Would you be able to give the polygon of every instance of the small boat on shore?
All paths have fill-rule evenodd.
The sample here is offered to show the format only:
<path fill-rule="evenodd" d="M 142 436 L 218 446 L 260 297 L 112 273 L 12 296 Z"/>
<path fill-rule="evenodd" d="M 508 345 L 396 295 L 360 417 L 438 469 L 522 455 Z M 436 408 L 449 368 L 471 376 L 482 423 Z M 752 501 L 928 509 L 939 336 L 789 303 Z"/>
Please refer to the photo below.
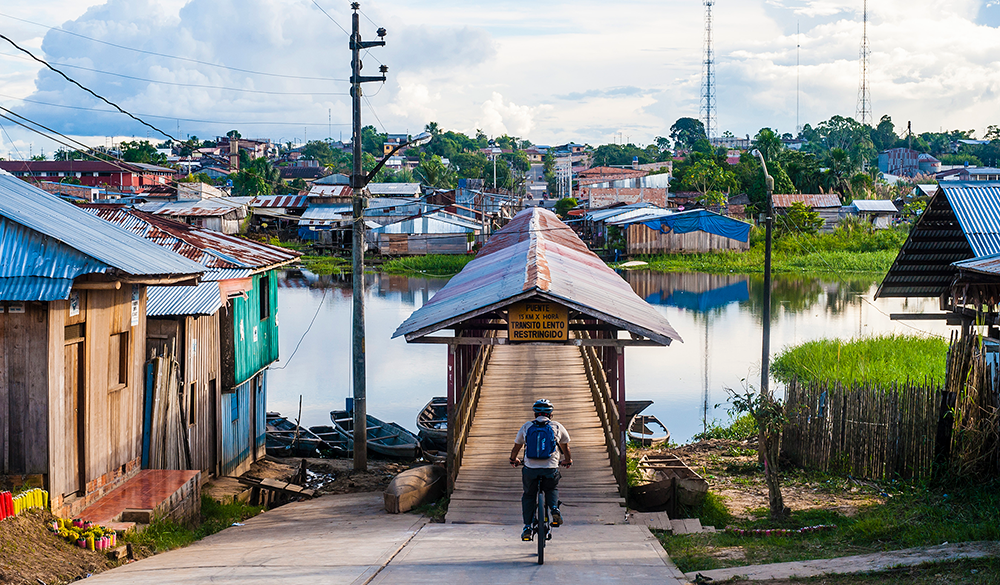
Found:
<path fill-rule="evenodd" d="M 339 432 L 337 428 L 329 425 L 309 426 L 309 430 L 323 441 L 326 446 L 326 453 L 333 457 L 346 457 L 351 453 L 353 442 L 352 438 L 346 438 Z"/>
<path fill-rule="evenodd" d="M 406 512 L 425 503 L 435 502 L 445 495 L 447 488 L 447 473 L 444 467 L 439 465 L 425 465 L 404 471 L 394 478 L 384 492 L 384 505 L 387 512 L 394 514 Z"/>
<path fill-rule="evenodd" d="M 433 397 L 421 411 L 418 415 L 416 421 L 419 436 L 442 449 L 446 448 L 448 435 L 447 406 L 447 397 Z"/>
<path fill-rule="evenodd" d="M 268 412 L 265 419 L 266 445 L 266 450 L 269 455 L 280 457 L 311 457 L 318 456 L 325 444 L 321 439 L 304 427 L 298 425 L 276 412 Z"/>
<path fill-rule="evenodd" d="M 672 516 L 677 513 L 678 505 L 697 506 L 708 491 L 708 482 L 675 455 L 663 453 L 644 455 L 636 467 L 641 479 L 639 485 L 629 487 L 629 505 L 639 511 L 666 511 Z"/>
<path fill-rule="evenodd" d="M 666 426 L 653 415 L 636 414 L 631 419 L 627 431 L 629 440 L 643 447 L 649 447 L 661 445 L 668 442 L 670 438 L 670 434 Z"/>
<path fill-rule="evenodd" d="M 366 434 L 368 451 L 391 458 L 412 459 L 417 457 L 420 449 L 417 436 L 394 422 L 383 422 L 368 413 Z M 353 412 L 345 410 L 335 410 L 330 413 L 333 424 L 342 438 L 350 438 L 350 447 L 353 452 Z"/>

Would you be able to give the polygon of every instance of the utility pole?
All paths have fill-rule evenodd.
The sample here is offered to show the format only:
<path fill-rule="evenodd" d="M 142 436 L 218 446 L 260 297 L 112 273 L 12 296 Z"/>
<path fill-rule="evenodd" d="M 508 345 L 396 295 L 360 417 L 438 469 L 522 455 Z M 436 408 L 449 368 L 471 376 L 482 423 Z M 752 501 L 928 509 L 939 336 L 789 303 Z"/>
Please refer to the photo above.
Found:
<path fill-rule="evenodd" d="M 762 396 L 769 396 L 769 349 L 770 333 L 771 261 L 772 234 L 774 214 L 772 201 L 773 179 L 768 173 L 765 161 L 760 151 L 756 149 L 751 153 L 759 158 L 764 173 L 767 196 L 766 204 L 765 229 L 765 249 L 764 284 L 762 314 L 762 355 L 760 391 Z"/>
<path fill-rule="evenodd" d="M 366 204 L 364 193 L 368 180 L 362 166 L 361 83 L 380 81 L 385 83 L 387 68 L 384 64 L 380 68 L 381 76 L 362 77 L 360 73 L 362 66 L 359 53 L 363 49 L 384 45 L 385 28 L 378 28 L 379 41 L 362 41 L 359 30 L 359 2 L 352 2 L 352 34 L 350 40 L 352 60 L 351 92 L 353 108 L 353 169 L 351 180 L 353 205 L 352 224 L 352 279 L 353 301 L 352 338 L 353 424 L 353 434 L 354 438 L 353 459 L 355 470 L 367 470 L 366 364 L 365 359 L 364 278 L 364 241 L 365 225 L 363 217 Z"/>

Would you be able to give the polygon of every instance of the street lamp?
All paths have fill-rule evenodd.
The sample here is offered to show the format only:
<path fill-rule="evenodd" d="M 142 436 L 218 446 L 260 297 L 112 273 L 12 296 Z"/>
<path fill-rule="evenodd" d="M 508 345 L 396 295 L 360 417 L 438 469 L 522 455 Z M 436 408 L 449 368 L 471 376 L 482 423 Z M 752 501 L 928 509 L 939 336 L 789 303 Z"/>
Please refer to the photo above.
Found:
<path fill-rule="evenodd" d="M 367 203 L 364 191 L 390 157 L 400 150 L 409 146 L 419 146 L 427 143 L 433 138 L 430 133 L 425 132 L 397 145 L 379 161 L 373 169 L 366 174 L 357 166 L 351 182 L 353 191 L 352 252 L 352 276 L 353 310 L 352 328 L 353 384 L 353 402 L 354 470 L 367 470 L 367 437 L 365 351 L 364 294 L 364 234 L 366 228 L 363 217 Z M 355 139 L 354 149 L 360 150 L 360 143 Z M 356 153 L 356 161 L 360 161 L 360 154 Z"/>
<path fill-rule="evenodd" d="M 758 149 L 754 149 L 751 154 L 759 159 L 765 176 L 766 196 L 765 235 L 765 255 L 764 278 L 762 351 L 761 380 L 761 396 L 769 395 L 769 354 L 770 320 L 771 272 L 771 253 L 773 218 L 773 209 L 772 194 L 774 181 L 768 172 L 764 157 Z"/>

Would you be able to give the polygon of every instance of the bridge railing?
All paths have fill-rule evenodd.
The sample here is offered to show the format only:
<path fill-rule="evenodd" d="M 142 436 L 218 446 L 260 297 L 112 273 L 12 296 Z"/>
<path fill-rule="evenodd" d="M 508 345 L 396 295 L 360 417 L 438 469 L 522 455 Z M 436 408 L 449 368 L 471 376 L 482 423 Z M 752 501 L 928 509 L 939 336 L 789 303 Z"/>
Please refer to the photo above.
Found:
<path fill-rule="evenodd" d="M 597 348 L 590 346 L 580 346 L 581 351 L 594 403 L 603 428 L 607 451 L 620 492 L 624 498 L 627 490 L 626 471 L 623 465 L 624 457 L 623 433 L 621 428 L 619 410 L 604 370 Z M 578 336 L 584 339 L 591 339 L 590 333 L 586 331 L 577 331 Z"/>
<path fill-rule="evenodd" d="M 493 345 L 482 345 L 479 351 L 469 376 L 468 381 L 455 406 L 455 415 L 448 422 L 449 439 L 447 457 L 448 489 L 449 495 L 454 486 L 461 465 L 462 459 L 478 404 L 486 368 L 493 349 Z M 496 337 L 496 330 L 485 333 L 486 336 Z"/>

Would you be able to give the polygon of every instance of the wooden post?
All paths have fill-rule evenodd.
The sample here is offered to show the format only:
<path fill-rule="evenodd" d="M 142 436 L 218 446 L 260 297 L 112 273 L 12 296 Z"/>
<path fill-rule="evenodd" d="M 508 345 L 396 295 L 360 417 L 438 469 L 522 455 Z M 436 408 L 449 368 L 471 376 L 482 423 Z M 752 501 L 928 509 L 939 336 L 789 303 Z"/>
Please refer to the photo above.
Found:
<path fill-rule="evenodd" d="M 454 487 L 455 470 L 454 468 L 457 455 L 455 447 L 455 422 L 456 408 L 455 377 L 456 345 L 448 344 L 447 364 L 447 419 L 449 422 L 447 428 L 447 459 L 448 493 L 450 494 Z"/>
<path fill-rule="evenodd" d="M 617 347 L 617 365 L 616 369 L 617 389 L 617 401 L 620 426 L 619 440 L 620 450 L 620 462 L 622 482 L 623 482 L 622 491 L 627 495 L 627 487 L 626 472 L 627 468 L 626 457 L 626 434 L 628 421 L 626 420 L 625 401 L 625 362 L 624 347 Z"/>

